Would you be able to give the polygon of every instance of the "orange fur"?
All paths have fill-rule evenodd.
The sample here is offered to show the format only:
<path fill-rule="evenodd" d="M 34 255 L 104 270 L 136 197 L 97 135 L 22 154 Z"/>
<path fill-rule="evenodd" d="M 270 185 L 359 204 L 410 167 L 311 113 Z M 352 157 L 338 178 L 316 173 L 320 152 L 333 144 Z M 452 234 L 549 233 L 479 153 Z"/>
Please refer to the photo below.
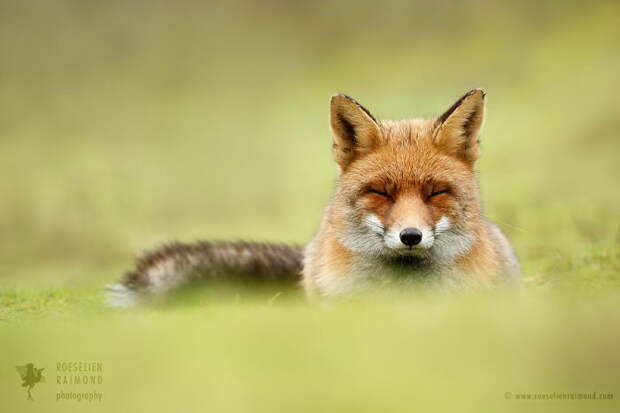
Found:
<path fill-rule="evenodd" d="M 331 104 L 331 125 L 334 136 L 333 154 L 339 168 L 339 177 L 333 197 L 325 213 L 318 233 L 305 250 L 303 284 L 309 295 L 336 295 L 372 285 L 397 270 L 398 274 L 438 278 L 448 273 L 451 279 L 473 280 L 481 284 L 494 284 L 499 280 L 514 279 L 519 266 L 507 241 L 498 229 L 483 217 L 475 171 L 475 163 L 478 157 L 479 135 L 484 116 L 485 94 L 480 90 L 473 90 L 461 98 L 443 115 L 435 119 L 412 119 L 396 121 L 378 121 L 354 100 L 343 95 L 333 96 Z M 398 233 L 404 228 L 421 228 L 422 240 L 415 248 L 401 243 Z"/>

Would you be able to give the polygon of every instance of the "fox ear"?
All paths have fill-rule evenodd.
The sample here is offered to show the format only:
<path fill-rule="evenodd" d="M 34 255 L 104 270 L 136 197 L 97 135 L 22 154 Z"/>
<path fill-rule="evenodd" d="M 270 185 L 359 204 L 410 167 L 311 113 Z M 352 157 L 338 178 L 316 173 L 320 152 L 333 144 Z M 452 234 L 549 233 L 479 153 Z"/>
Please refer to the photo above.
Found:
<path fill-rule="evenodd" d="M 443 150 L 464 160 L 470 162 L 474 162 L 478 158 L 479 146 L 479 135 L 483 123 L 485 106 L 485 93 L 480 89 L 475 89 L 470 91 L 462 97 L 443 114 L 437 119 L 438 125 L 434 139 L 435 144 Z"/>
<path fill-rule="evenodd" d="M 336 161 L 343 170 L 357 155 L 369 150 L 376 146 L 381 133 L 380 129 L 375 118 L 366 109 L 353 99 L 343 94 L 338 94 L 331 97 L 331 127 L 333 134 L 333 154 Z"/>

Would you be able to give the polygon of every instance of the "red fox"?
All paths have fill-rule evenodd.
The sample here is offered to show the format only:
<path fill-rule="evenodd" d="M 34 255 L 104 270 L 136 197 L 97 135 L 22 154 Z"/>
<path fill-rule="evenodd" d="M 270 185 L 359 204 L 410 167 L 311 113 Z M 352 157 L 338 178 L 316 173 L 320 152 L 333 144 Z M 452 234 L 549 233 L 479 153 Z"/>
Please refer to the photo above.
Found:
<path fill-rule="evenodd" d="M 396 285 L 413 280 L 434 280 L 459 287 L 473 285 L 493 286 L 519 280 L 519 264 L 508 241 L 498 228 L 483 216 L 475 168 L 479 153 L 479 138 L 485 112 L 485 92 L 476 88 L 463 96 L 439 117 L 431 119 L 378 120 L 354 99 L 342 94 L 332 96 L 330 121 L 333 138 L 332 152 L 338 169 L 338 177 L 334 193 L 324 213 L 318 232 L 305 248 L 275 244 L 218 242 L 214 243 L 172 244 L 146 254 L 137 261 L 136 269 L 126 274 L 119 284 L 108 287 L 112 305 L 131 305 L 142 297 L 161 294 L 194 281 L 224 277 L 242 280 L 300 282 L 309 298 L 332 297 L 390 284 Z"/>

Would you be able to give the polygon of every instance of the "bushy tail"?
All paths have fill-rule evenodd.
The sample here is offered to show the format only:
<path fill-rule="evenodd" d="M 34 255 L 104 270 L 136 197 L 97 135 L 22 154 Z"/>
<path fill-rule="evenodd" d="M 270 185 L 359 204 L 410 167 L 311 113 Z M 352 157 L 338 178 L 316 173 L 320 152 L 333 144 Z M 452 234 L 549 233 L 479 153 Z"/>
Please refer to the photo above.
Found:
<path fill-rule="evenodd" d="M 106 286 L 108 305 L 124 307 L 135 305 L 142 297 L 161 295 L 176 288 L 201 280 L 221 280 L 252 283 L 261 282 L 296 283 L 300 280 L 302 263 L 302 247 L 277 244 L 240 242 L 199 242 L 194 244 L 172 243 L 145 254 L 137 259 L 135 269 L 125 274 L 118 284 Z"/>

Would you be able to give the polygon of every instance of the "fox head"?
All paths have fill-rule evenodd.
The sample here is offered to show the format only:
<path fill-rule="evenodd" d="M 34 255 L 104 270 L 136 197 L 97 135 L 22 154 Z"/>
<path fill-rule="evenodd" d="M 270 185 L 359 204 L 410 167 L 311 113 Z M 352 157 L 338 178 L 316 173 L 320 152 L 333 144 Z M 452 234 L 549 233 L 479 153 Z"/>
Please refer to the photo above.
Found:
<path fill-rule="evenodd" d="M 467 93 L 439 117 L 432 119 L 410 119 L 397 121 L 379 120 L 352 98 L 341 94 L 333 96 L 331 100 L 331 127 L 333 134 L 333 155 L 338 166 L 339 174 L 332 211 L 339 219 L 338 236 L 346 247 L 360 254 L 383 257 L 413 256 L 421 258 L 434 256 L 452 258 L 467 251 L 471 246 L 473 236 L 472 227 L 481 215 L 477 181 L 474 167 L 479 153 L 479 136 L 484 116 L 485 94 L 482 90 L 476 89 Z"/>

